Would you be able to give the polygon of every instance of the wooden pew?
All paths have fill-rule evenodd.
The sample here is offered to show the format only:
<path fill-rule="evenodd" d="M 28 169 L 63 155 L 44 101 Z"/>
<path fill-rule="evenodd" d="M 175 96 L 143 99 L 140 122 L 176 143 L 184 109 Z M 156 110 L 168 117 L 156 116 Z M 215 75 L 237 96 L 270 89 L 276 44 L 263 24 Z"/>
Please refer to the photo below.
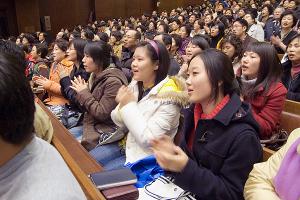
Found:
<path fill-rule="evenodd" d="M 57 149 L 67 164 L 75 177 L 81 186 L 87 198 L 91 200 L 105 200 L 104 196 L 103 196 L 91 181 L 87 175 L 93 173 L 103 170 L 101 166 L 97 163 L 81 145 L 58 120 L 45 106 L 40 100 L 37 100 L 42 109 L 47 113 L 52 123 L 54 129 L 54 133 L 52 141 L 53 146 Z"/>
<path fill-rule="evenodd" d="M 280 128 L 287 131 L 289 135 L 295 129 L 300 127 L 300 103 L 295 101 L 287 100 L 285 101 L 284 109 L 281 115 L 280 122 L 281 125 Z M 272 150 L 265 147 L 263 149 L 263 160 L 265 161 L 276 152 Z"/>
<path fill-rule="evenodd" d="M 263 147 L 263 161 L 267 161 L 269 157 L 270 157 L 276 152 L 272 150 L 265 147 Z"/>
<path fill-rule="evenodd" d="M 290 133 L 295 129 L 300 127 L 300 103 L 294 101 L 288 100 L 285 101 L 284 109 L 281 115 L 280 123 L 281 125 L 281 129 L 283 129 Z"/>

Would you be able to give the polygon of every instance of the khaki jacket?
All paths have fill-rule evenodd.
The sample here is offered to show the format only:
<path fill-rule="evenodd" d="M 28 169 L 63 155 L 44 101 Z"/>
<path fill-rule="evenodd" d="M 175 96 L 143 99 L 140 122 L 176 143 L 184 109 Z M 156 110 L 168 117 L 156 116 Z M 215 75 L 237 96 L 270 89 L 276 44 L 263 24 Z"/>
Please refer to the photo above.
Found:
<path fill-rule="evenodd" d="M 53 134 L 53 129 L 51 121 L 48 116 L 46 112 L 36 103 L 35 102 L 35 107 L 36 109 L 34 117 L 34 126 L 35 132 L 37 136 L 38 137 L 48 142 L 49 143 L 51 143 L 52 138 Z"/>

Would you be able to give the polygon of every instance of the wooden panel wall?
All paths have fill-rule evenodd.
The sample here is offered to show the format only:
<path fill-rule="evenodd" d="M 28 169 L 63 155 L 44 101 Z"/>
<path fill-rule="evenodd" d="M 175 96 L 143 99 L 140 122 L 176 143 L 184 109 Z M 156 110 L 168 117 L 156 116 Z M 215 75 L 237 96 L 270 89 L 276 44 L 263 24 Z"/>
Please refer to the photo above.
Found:
<path fill-rule="evenodd" d="M 87 24 L 90 11 L 94 10 L 93 9 L 92 0 L 41 0 L 39 1 L 40 15 L 41 17 L 46 16 L 50 16 L 51 26 L 52 29 L 51 32 L 56 33 L 62 28 L 72 28 L 76 25 L 80 24 L 84 25 Z"/>
<path fill-rule="evenodd" d="M 113 0 L 107 1 L 99 0 L 95 0 L 95 11 L 97 19 L 102 19 L 117 18 L 122 17 L 124 18 L 132 16 L 138 17 L 142 15 L 142 13 L 146 12 L 150 13 L 154 9 L 155 9 L 156 4 L 155 0 Z"/>
<path fill-rule="evenodd" d="M 202 0 L 160 0 L 159 12 L 160 11 L 161 11 L 165 10 L 170 11 L 175 8 L 180 7 L 186 7 L 190 5 L 197 5 L 202 4 L 200 3 L 204 1 Z"/>
<path fill-rule="evenodd" d="M 18 27 L 17 20 L 16 16 L 15 5 L 14 1 L 0 1 L 0 10 L 2 14 L 3 12 L 4 18 L 5 16 L 7 20 L 8 32 L 9 35 L 17 35 L 18 31 Z"/>
<path fill-rule="evenodd" d="M 39 8 L 39 0 L 27 0 L 26 3 L 22 0 L 15 0 L 15 6 L 17 19 L 18 29 L 20 33 L 23 32 L 34 32 L 40 30 L 40 22 L 39 17 L 40 19 Z"/>
<path fill-rule="evenodd" d="M 25 0 L 15 0 L 6 7 L 9 7 L 9 24 L 11 32 L 32 32 L 40 30 L 40 18 L 44 16 L 50 16 L 52 32 L 54 35 L 62 28 L 72 28 L 78 24 L 87 24 L 90 11 L 95 10 L 96 18 L 99 19 L 104 19 L 135 16 L 136 17 L 140 17 L 144 12 L 150 13 L 154 10 L 168 10 L 169 11 L 174 8 L 190 5 L 200 4 L 201 0 L 160 0 L 160 7 L 157 9 L 156 4 L 158 0 L 62 0 Z M 18 30 L 14 28 L 17 23 Z M 4 6 L 0 3 L 0 8 Z M 15 6 L 15 14 L 13 11 Z"/>

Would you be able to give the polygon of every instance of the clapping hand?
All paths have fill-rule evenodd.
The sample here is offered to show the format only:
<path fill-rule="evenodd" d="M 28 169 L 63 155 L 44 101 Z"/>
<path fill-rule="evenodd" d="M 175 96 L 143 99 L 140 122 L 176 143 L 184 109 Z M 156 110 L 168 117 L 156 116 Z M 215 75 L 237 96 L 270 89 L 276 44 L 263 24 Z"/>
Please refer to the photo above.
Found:
<path fill-rule="evenodd" d="M 58 68 L 60 79 L 64 78 L 65 77 L 69 76 L 69 75 L 63 66 L 59 65 Z"/>
<path fill-rule="evenodd" d="M 82 78 L 80 77 L 82 76 L 78 76 L 78 78 L 75 77 L 74 80 L 71 80 L 72 86 L 69 87 L 71 88 L 77 92 L 78 93 L 88 88 L 88 85 L 86 81 Z"/>
<path fill-rule="evenodd" d="M 163 136 L 157 139 L 152 140 L 150 143 L 152 149 L 156 158 L 157 162 L 163 169 L 174 172 L 180 172 L 184 169 L 188 162 L 188 157 L 184 151 L 178 146 L 175 145 L 169 136 L 163 135 Z"/>
<path fill-rule="evenodd" d="M 47 84 L 50 80 L 42 76 L 36 77 L 35 75 L 34 79 L 34 83 L 35 83 L 40 86 L 42 86 L 45 90 L 45 85 L 47 85 Z"/>
<path fill-rule="evenodd" d="M 121 86 L 119 90 L 118 91 L 117 95 L 115 99 L 118 104 L 119 102 L 119 108 L 121 108 L 131 102 L 137 101 L 136 100 L 136 98 L 133 93 L 131 89 L 126 86 Z"/>

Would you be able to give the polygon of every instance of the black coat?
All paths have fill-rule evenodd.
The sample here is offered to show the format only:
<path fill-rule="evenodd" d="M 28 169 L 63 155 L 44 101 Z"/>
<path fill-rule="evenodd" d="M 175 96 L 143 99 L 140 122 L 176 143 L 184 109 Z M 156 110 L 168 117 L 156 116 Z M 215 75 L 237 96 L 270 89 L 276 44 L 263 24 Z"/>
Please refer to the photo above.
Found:
<path fill-rule="evenodd" d="M 132 51 L 129 49 L 123 47 L 122 52 L 120 63 L 121 63 L 122 70 L 126 77 L 128 81 L 129 82 L 130 82 L 132 77 L 131 66 L 133 60 L 132 56 L 133 58 L 134 51 Z"/>
<path fill-rule="evenodd" d="M 194 127 L 194 122 L 193 105 L 185 111 L 184 137 L 181 144 L 181 148 L 189 155 L 189 161 L 181 173 L 173 173 L 176 184 L 185 190 L 189 191 L 196 195 L 197 199 L 210 200 L 238 200 L 243 199 L 243 191 L 244 185 L 254 164 L 262 160 L 262 148 L 258 136 L 259 127 L 252 115 L 249 105 L 241 102 L 238 95 L 233 94 L 227 105 L 218 113 L 216 117 L 210 120 L 199 120 L 197 125 L 195 139 L 193 143 L 193 150 L 191 153 L 187 147 L 188 138 Z"/>
<path fill-rule="evenodd" d="M 282 82 L 287 89 L 288 90 L 287 95 L 287 99 L 300 102 L 300 74 L 296 75 L 296 76 L 293 80 L 291 76 L 291 71 L 292 65 L 290 61 L 288 61 L 283 64 L 283 73 Z"/>
<path fill-rule="evenodd" d="M 67 76 L 61 79 L 60 82 L 61 88 L 61 92 L 64 97 L 70 101 L 70 106 L 73 111 L 79 111 L 81 110 L 78 102 L 76 99 L 76 97 L 77 93 L 71 88 L 69 87 L 72 85 L 71 80 L 73 80 L 75 76 L 76 77 L 80 76 L 86 81 L 88 81 L 90 74 L 86 72 L 82 65 L 78 68 L 74 65 L 72 70 L 70 74 L 70 76 Z"/>

